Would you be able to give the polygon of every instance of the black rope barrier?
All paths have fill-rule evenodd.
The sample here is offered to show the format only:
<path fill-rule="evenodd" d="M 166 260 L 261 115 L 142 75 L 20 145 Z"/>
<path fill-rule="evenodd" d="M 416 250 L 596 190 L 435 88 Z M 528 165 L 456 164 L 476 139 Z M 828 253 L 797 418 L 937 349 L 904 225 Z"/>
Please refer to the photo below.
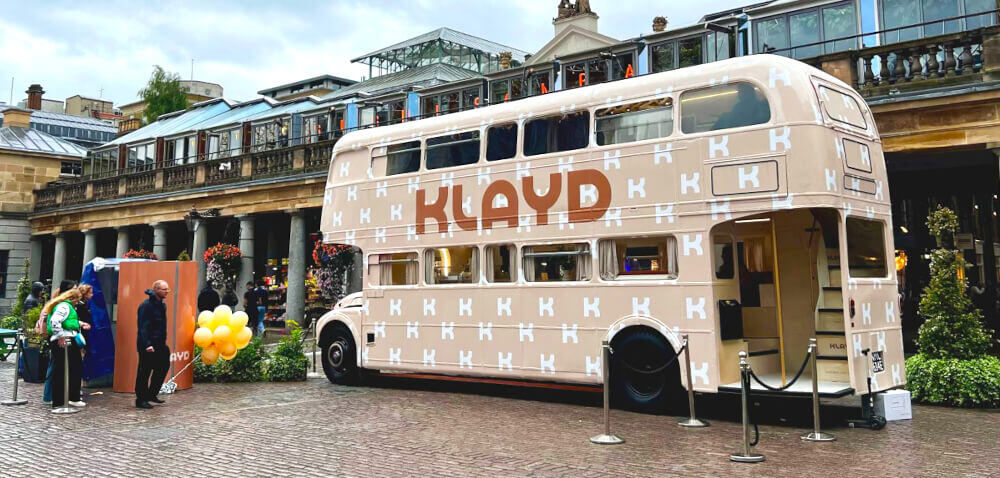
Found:
<path fill-rule="evenodd" d="M 802 375 L 809 361 L 812 352 L 808 352 L 800 368 L 792 380 L 785 385 L 780 387 L 773 387 L 763 382 L 754 372 L 751 367 L 749 374 L 758 384 L 767 389 L 773 391 L 784 391 L 791 387 Z"/>
<path fill-rule="evenodd" d="M 636 373 L 645 374 L 653 374 L 658 373 L 664 370 L 670 366 L 677 361 L 680 356 L 686 351 L 687 345 L 681 346 L 681 348 L 673 358 L 663 365 L 655 369 L 649 370 L 642 370 L 635 368 L 631 366 L 626 362 L 622 360 L 622 364 L 631 371 Z"/>

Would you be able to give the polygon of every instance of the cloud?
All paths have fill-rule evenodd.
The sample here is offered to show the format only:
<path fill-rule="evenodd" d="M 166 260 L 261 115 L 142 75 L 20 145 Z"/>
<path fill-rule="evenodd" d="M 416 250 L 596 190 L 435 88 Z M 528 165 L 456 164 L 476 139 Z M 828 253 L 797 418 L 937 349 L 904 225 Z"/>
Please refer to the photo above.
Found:
<path fill-rule="evenodd" d="M 0 85 L 7 85 L 14 76 L 14 103 L 24 98 L 24 91 L 30 83 L 42 83 L 48 99 L 62 99 L 77 94 L 105 97 L 120 105 L 132 101 L 156 64 L 189 78 L 194 58 L 194 78 L 221 84 L 228 98 L 243 100 L 254 98 L 258 90 L 326 73 L 354 79 L 369 74 L 366 66 L 349 63 L 352 58 L 443 26 L 533 53 L 551 38 L 557 0 L 518 0 L 475 2 L 464 0 L 389 0 L 379 1 L 337 0 L 317 3 L 300 1 L 272 2 L 255 0 L 243 2 L 198 1 L 130 2 L 115 0 L 85 2 L 58 0 L 41 5 L 32 1 L 7 5 L 0 21 Z M 703 14 L 749 3 L 730 0 L 702 0 L 692 5 L 667 2 L 592 0 L 592 7 L 600 16 L 600 32 L 622 40 L 650 31 L 652 17 L 666 13 L 674 26 L 693 23 Z"/>

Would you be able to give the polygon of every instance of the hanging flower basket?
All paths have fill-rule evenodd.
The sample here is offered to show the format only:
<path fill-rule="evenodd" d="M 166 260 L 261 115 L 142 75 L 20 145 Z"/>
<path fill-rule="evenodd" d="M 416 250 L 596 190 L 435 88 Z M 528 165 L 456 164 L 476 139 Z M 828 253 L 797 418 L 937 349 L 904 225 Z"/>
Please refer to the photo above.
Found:
<path fill-rule="evenodd" d="M 351 246 L 339 244 L 325 244 L 320 241 L 316 241 L 313 252 L 313 260 L 318 268 L 315 274 L 318 289 L 324 298 L 335 302 L 340 300 L 344 295 L 345 275 L 352 262 L 353 250 Z"/>
<path fill-rule="evenodd" d="M 233 245 L 224 243 L 219 243 L 205 251 L 203 259 L 206 263 L 207 279 L 212 286 L 217 289 L 234 289 L 240 271 L 242 254 L 239 248 Z"/>
<path fill-rule="evenodd" d="M 137 259 L 142 259 L 159 260 L 158 256 L 153 252 L 142 249 L 131 249 L 124 254 L 124 258 Z"/>

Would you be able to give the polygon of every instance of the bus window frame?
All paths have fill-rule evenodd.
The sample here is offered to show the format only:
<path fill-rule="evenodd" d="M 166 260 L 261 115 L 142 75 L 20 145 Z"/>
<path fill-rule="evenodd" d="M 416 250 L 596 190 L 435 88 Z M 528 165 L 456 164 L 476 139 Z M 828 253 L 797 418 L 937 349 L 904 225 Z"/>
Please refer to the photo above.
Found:
<path fill-rule="evenodd" d="M 669 100 L 669 105 L 653 109 L 659 109 L 669 107 L 671 110 L 671 133 L 665 136 L 618 143 L 612 143 L 600 145 L 597 140 L 597 122 L 598 118 L 597 113 L 600 110 L 605 110 L 611 108 L 607 105 L 596 105 L 590 108 L 592 122 L 590 143 L 587 148 L 606 148 L 613 149 L 617 146 L 625 145 L 629 146 L 650 143 L 663 142 L 675 136 L 679 130 L 679 108 L 677 104 L 678 96 L 674 93 L 669 94 L 649 95 L 626 99 L 622 99 L 618 104 L 623 105 L 636 104 L 656 100 Z M 621 116 L 630 112 L 616 114 L 611 116 Z"/>
<path fill-rule="evenodd" d="M 412 288 L 427 285 L 423 283 L 423 275 L 421 270 L 423 266 L 421 259 L 422 254 L 420 250 L 404 249 L 406 250 L 396 250 L 371 252 L 367 254 L 367 263 L 370 268 L 371 264 L 371 257 L 375 256 L 401 254 L 416 254 L 417 269 L 417 281 L 412 284 L 386 285 L 381 283 L 381 264 L 411 262 L 403 260 L 395 260 L 383 261 L 380 259 L 378 263 L 379 267 L 379 274 L 377 283 L 372 282 L 377 276 L 370 274 L 367 270 L 363 272 L 368 275 L 369 279 L 368 285 L 373 288 L 378 289 L 399 289 Z"/>
<path fill-rule="evenodd" d="M 743 132 L 772 127 L 779 122 L 776 118 L 776 109 L 773 101 L 774 97 L 768 93 L 769 89 L 761 82 L 755 78 L 743 77 L 731 78 L 726 82 L 713 85 L 707 84 L 690 88 L 674 91 L 675 126 L 674 132 L 684 138 L 696 138 Z M 767 102 L 770 116 L 768 121 L 755 124 L 698 132 L 688 133 L 684 132 L 683 122 L 683 94 L 695 92 L 717 87 L 735 85 L 741 83 L 751 84 L 763 94 Z"/>
<path fill-rule="evenodd" d="M 842 254 L 841 263 L 841 268 L 847 267 L 847 277 L 852 280 L 858 280 L 862 281 L 869 280 L 886 280 L 891 278 L 894 271 L 892 259 L 887 256 L 890 250 L 887 245 L 887 234 L 892 232 L 888 227 L 888 223 L 882 219 L 851 215 L 844 215 L 842 223 L 843 225 L 844 234 L 842 242 L 846 254 Z M 848 219 L 852 219 L 871 222 L 879 224 L 881 228 L 882 243 L 880 247 L 883 253 L 884 275 L 880 276 L 855 276 L 851 274 L 850 255 L 850 238 L 848 234 L 847 225 Z"/>
<path fill-rule="evenodd" d="M 480 274 L 482 281 L 480 285 L 509 287 L 517 284 L 522 283 L 522 277 L 520 254 L 520 245 L 513 242 L 497 242 L 495 243 L 486 243 L 480 244 Z M 492 247 L 500 247 L 508 245 L 511 249 L 511 280 L 503 282 L 491 280 L 485 273 L 485 269 L 484 264 L 488 257 L 487 250 Z"/>
<path fill-rule="evenodd" d="M 523 135 L 523 128 L 521 123 L 515 120 L 511 121 L 504 121 L 488 126 L 485 130 L 481 145 L 482 151 L 480 161 L 486 164 L 491 164 L 521 158 Z M 489 143 L 490 131 L 495 128 L 502 127 L 511 126 L 512 124 L 515 128 L 515 149 L 513 155 L 506 158 L 491 160 L 487 158 Z"/>
<path fill-rule="evenodd" d="M 531 158 L 540 159 L 551 155 L 564 154 L 570 152 L 585 150 L 596 146 L 594 129 L 596 125 L 594 117 L 594 112 L 598 107 L 598 105 L 573 111 L 559 112 L 542 116 L 527 118 L 522 122 L 520 122 L 518 134 L 518 151 L 514 158 L 507 158 L 509 159 L 522 158 Z M 528 129 L 528 124 L 534 121 L 557 118 L 582 113 L 588 114 L 588 118 L 586 123 L 588 128 L 587 140 L 587 144 L 579 148 L 546 152 L 529 155 L 525 153 L 525 147 L 526 133 Z"/>
<path fill-rule="evenodd" d="M 853 96 L 839 89 L 820 79 L 813 77 L 813 81 L 814 91 L 816 95 L 816 102 L 823 113 L 825 119 L 832 121 L 832 125 L 846 127 L 848 131 L 861 131 L 868 132 L 870 122 L 868 116 L 870 111 L 866 110 L 867 104 L 863 105 Z M 854 124 L 848 121 L 843 121 L 834 117 L 828 110 L 825 103 L 822 99 L 822 87 L 840 94 L 852 100 L 857 108 L 864 123 L 863 127 Z"/>
<path fill-rule="evenodd" d="M 674 244 L 678 254 L 677 275 L 673 275 L 666 273 L 641 273 L 623 274 L 620 272 L 615 278 L 605 279 L 602 276 L 603 272 L 600 253 L 601 243 L 604 241 L 615 241 L 619 239 L 664 239 L 671 236 L 676 242 L 678 239 L 677 233 L 669 232 L 654 234 L 644 234 L 628 236 L 619 235 L 613 236 L 603 236 L 595 240 L 596 249 L 592 250 L 592 254 L 596 252 L 596 258 L 592 258 L 591 271 L 598 283 L 607 284 L 619 284 L 624 282 L 653 281 L 659 283 L 663 282 L 678 283 L 680 272 L 679 262 L 681 252 L 678 245 Z"/>
<path fill-rule="evenodd" d="M 418 256 L 423 254 L 423 262 L 419 264 L 418 274 L 420 277 L 421 286 L 425 287 L 440 288 L 458 288 L 477 287 L 481 286 L 483 280 L 482 251 L 481 245 L 439 245 L 438 247 L 428 246 L 418 252 Z M 427 255 L 433 256 L 433 252 L 438 249 L 450 249 L 452 248 L 467 248 L 471 249 L 476 257 L 478 264 L 477 270 L 472 276 L 472 280 L 468 282 L 444 283 L 432 283 L 427 281 L 426 267 Z"/>
<path fill-rule="evenodd" d="M 421 144 L 421 162 L 419 172 L 445 170 L 455 168 L 471 166 L 483 162 L 484 158 L 484 145 L 485 141 L 482 128 L 468 128 L 468 129 L 445 132 L 431 136 L 426 135 L 420 140 Z M 458 165 L 446 166 L 431 169 L 426 164 L 428 156 L 428 141 L 431 139 L 442 138 L 448 136 L 456 136 L 467 133 L 474 133 L 479 136 L 473 141 L 479 141 L 478 150 L 478 156 L 476 161 L 470 163 Z M 474 140 L 461 140 L 463 141 L 450 142 L 432 146 L 431 148 L 437 148 L 444 147 L 449 144 L 470 142 Z"/>
<path fill-rule="evenodd" d="M 550 241 L 523 243 L 517 244 L 517 271 L 518 279 L 517 283 L 527 285 L 538 285 L 557 286 L 561 284 L 579 285 L 580 284 L 589 284 L 594 283 L 597 269 L 595 254 L 596 241 L 589 239 L 582 239 L 574 240 L 567 238 L 569 240 L 559 241 Z M 572 254 L 543 254 L 533 253 L 532 257 L 549 255 L 550 256 L 566 256 L 570 255 L 581 256 L 586 256 L 590 258 L 590 262 L 588 270 L 588 277 L 583 280 L 572 280 L 562 281 L 556 280 L 542 281 L 528 280 L 524 272 L 525 255 L 524 248 L 527 247 L 544 246 L 565 245 L 578 245 L 583 244 L 587 245 L 587 250 L 573 253 L 575 251 L 557 251 L 560 252 L 569 252 Z M 512 282 L 502 284 L 514 284 Z"/>
<path fill-rule="evenodd" d="M 419 174 L 426 171 L 424 167 L 425 159 L 425 138 L 409 138 L 407 139 L 369 147 L 369 168 L 372 172 L 372 178 L 404 177 L 408 175 Z M 388 168 L 388 147 L 409 142 L 419 142 L 420 157 L 417 170 L 398 174 L 391 175 L 387 174 Z M 374 165 L 376 158 L 385 158 L 385 169 L 381 176 L 375 174 Z M 381 155 L 375 153 L 381 149 Z"/>

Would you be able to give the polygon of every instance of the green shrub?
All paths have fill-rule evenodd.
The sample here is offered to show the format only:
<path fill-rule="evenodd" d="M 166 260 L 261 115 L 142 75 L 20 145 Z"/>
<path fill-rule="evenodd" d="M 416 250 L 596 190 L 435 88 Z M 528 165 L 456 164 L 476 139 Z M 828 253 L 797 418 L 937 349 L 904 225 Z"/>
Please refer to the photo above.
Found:
<path fill-rule="evenodd" d="M 307 377 L 307 373 L 309 362 L 307 358 L 303 355 L 296 357 L 290 357 L 282 355 L 273 355 L 268 363 L 267 374 L 269 380 L 273 382 L 304 381 Z"/>
<path fill-rule="evenodd" d="M 258 382 L 266 380 L 265 369 L 265 362 L 269 355 L 263 350 L 260 338 L 254 338 L 247 347 L 239 351 L 233 359 L 228 361 L 220 358 L 212 365 L 206 365 L 199 358 L 194 365 L 194 381 L 203 383 L 210 382 L 222 383 L 233 382 Z M 195 356 L 197 357 L 203 350 L 195 345 Z"/>
<path fill-rule="evenodd" d="M 986 355 L 990 344 L 990 332 L 983 327 L 981 312 L 973 307 L 970 299 L 966 293 L 966 282 L 957 275 L 964 266 L 964 262 L 955 250 L 937 249 L 931 253 L 931 278 L 923 293 L 918 312 L 926 320 L 919 328 L 918 344 L 921 353 L 934 358 L 974 359 Z"/>
<path fill-rule="evenodd" d="M 966 407 L 1000 407 L 1000 358 L 989 356 L 966 360 L 956 359 L 934 359 L 922 354 L 917 354 L 906 360 L 907 388 L 912 394 L 912 398 L 916 401 L 928 403 Z"/>
<path fill-rule="evenodd" d="M 22 321 L 20 316 L 16 315 L 10 315 L 3 317 L 0 321 L 0 328 L 6 329 L 17 330 L 21 325 Z"/>

